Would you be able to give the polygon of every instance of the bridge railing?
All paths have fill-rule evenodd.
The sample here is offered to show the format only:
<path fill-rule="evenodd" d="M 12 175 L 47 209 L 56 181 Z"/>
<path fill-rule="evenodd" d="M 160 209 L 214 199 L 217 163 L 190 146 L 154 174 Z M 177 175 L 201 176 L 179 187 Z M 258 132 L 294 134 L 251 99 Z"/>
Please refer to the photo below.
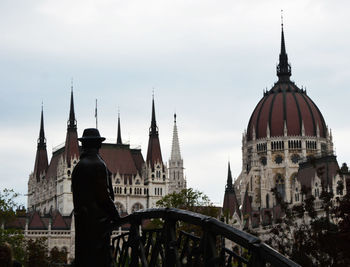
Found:
<path fill-rule="evenodd" d="M 112 242 L 114 250 L 113 254 L 118 266 L 164 266 L 168 267 L 177 266 L 263 266 L 299 266 L 264 243 L 258 238 L 247 233 L 232 227 L 214 218 L 189 211 L 171 208 L 140 210 L 122 218 L 115 227 L 115 231 L 119 227 L 127 225 L 128 231 L 118 235 L 112 239 Z M 158 218 L 158 227 L 154 229 L 148 229 L 144 227 L 145 223 Z M 197 230 L 191 233 L 181 230 L 181 228 L 184 224 L 188 226 L 192 226 Z"/>

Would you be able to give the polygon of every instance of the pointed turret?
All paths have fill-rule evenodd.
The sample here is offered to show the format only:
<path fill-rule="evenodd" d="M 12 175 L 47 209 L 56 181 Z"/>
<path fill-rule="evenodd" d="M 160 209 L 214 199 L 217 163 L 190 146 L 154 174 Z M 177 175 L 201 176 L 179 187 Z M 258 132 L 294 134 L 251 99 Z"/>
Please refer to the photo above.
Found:
<path fill-rule="evenodd" d="M 176 122 L 176 112 L 174 115 L 174 121 L 173 134 L 172 145 L 171 156 L 171 160 L 181 160 L 180 145 L 179 146 L 178 132 Z"/>
<path fill-rule="evenodd" d="M 77 129 L 77 122 L 75 118 L 74 104 L 73 93 L 73 86 L 71 89 L 71 93 L 70 106 L 69 119 L 67 124 L 69 129 Z"/>
<path fill-rule="evenodd" d="M 230 167 L 230 163 L 228 163 L 228 170 L 227 183 L 225 188 L 225 192 L 224 199 L 223 208 L 224 212 L 229 212 L 230 217 L 232 217 L 235 212 L 237 213 L 240 218 L 241 216 L 241 212 L 240 214 L 239 206 L 235 192 L 234 188 L 232 183 L 233 183 L 231 171 Z"/>
<path fill-rule="evenodd" d="M 118 121 L 117 136 L 117 144 L 120 145 L 122 144 L 121 130 L 120 121 L 120 115 L 118 111 Z"/>
<path fill-rule="evenodd" d="M 158 128 L 156 122 L 155 111 L 154 98 L 152 98 L 152 113 L 151 124 L 150 131 L 149 135 L 152 136 L 158 136 Z"/>
<path fill-rule="evenodd" d="M 44 130 L 44 126 L 43 111 L 43 107 L 42 105 L 41 115 L 41 119 L 39 135 L 38 142 L 38 149 L 41 148 L 45 148 L 46 150 L 46 140 Z"/>
<path fill-rule="evenodd" d="M 226 191 L 231 191 L 233 189 L 232 182 L 232 176 L 230 168 L 230 162 L 228 162 L 228 174 L 226 188 L 225 192 Z"/>
<path fill-rule="evenodd" d="M 281 49 L 279 57 L 279 63 L 277 66 L 277 75 L 279 78 L 279 82 L 288 82 L 290 81 L 291 71 L 291 67 L 289 63 L 288 62 L 288 57 L 286 52 L 284 34 L 283 23 L 282 21 L 281 27 L 282 31 L 281 32 Z"/>
<path fill-rule="evenodd" d="M 172 144 L 171 157 L 169 160 L 169 176 L 168 176 L 170 180 L 169 193 L 176 192 L 180 192 L 181 190 L 186 188 L 186 181 L 184 175 L 184 173 L 183 160 L 181 156 L 180 149 L 176 119 L 176 114 L 174 114 L 174 122 L 173 135 Z"/>
<path fill-rule="evenodd" d="M 248 194 L 249 182 L 246 187 L 246 189 L 243 200 L 242 209 L 242 214 L 245 221 L 244 224 L 244 229 L 248 227 L 249 227 L 249 219 L 251 215 L 252 209 L 251 202 L 250 198 Z"/>
<path fill-rule="evenodd" d="M 37 143 L 37 149 L 35 162 L 34 171 L 34 176 L 36 177 L 37 181 L 39 181 L 41 176 L 45 175 L 48 165 L 48 159 L 46 147 L 46 140 L 44 130 L 43 107 L 42 106 L 41 115 L 41 121 L 40 126 L 39 137 Z"/>
<path fill-rule="evenodd" d="M 65 144 L 65 157 L 67 164 L 68 167 L 72 166 L 71 165 L 71 160 L 74 158 L 78 159 L 79 157 L 79 151 L 77 129 L 77 122 L 75 116 L 74 105 L 73 90 L 73 86 L 71 89 L 70 109 L 69 114 L 69 118 L 67 123 L 68 127 L 67 128 L 67 132 Z"/>
<path fill-rule="evenodd" d="M 154 97 L 152 100 L 152 113 L 151 126 L 149 132 L 149 139 L 147 156 L 146 160 L 147 164 L 150 164 L 153 170 L 154 164 L 157 162 L 161 162 L 159 163 L 163 164 L 159 139 L 158 134 L 158 128 L 156 122 L 155 112 Z"/>

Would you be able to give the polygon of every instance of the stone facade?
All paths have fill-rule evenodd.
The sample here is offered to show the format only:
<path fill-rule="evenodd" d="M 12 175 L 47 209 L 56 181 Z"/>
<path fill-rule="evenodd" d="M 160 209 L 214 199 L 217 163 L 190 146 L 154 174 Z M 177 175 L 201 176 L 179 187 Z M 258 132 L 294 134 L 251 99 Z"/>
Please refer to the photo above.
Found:
<path fill-rule="evenodd" d="M 167 166 L 163 163 L 157 125 L 155 117 L 155 108 L 153 99 L 152 104 L 152 116 L 151 125 L 149 133 L 149 141 L 146 162 L 144 159 L 140 149 L 131 148 L 129 144 L 123 143 L 121 136 L 120 117 L 118 117 L 118 134 L 116 143 L 103 143 L 99 153 L 106 163 L 111 173 L 116 205 L 122 214 L 129 214 L 138 209 L 151 208 L 156 206 L 156 202 L 168 193 L 185 187 L 183 171 L 183 161 L 180 154 L 176 125 L 174 127 L 174 134 L 172 160 L 170 162 L 173 170 L 174 161 L 176 161 L 176 172 L 180 186 L 170 186 L 168 175 L 169 173 Z M 54 149 L 50 163 L 48 165 L 44 128 L 43 111 L 41 115 L 41 122 L 36 159 L 34 170 L 30 175 L 28 183 L 28 201 L 27 206 L 29 211 L 39 211 L 43 214 L 56 210 L 65 215 L 70 215 L 73 209 L 71 186 L 71 174 L 75 166 L 79 160 L 80 150 L 77 138 L 77 123 L 75 117 L 73 95 L 73 90 L 71 93 L 71 101 L 67 131 L 66 140 L 64 144 Z M 178 150 L 178 154 L 173 152 Z"/>

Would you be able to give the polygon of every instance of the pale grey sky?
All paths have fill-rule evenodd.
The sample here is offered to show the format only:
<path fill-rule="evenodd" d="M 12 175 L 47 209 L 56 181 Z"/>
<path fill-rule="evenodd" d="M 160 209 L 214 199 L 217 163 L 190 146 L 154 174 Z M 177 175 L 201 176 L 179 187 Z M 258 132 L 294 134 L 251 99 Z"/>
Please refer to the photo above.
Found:
<path fill-rule="evenodd" d="M 308 94 L 319 107 L 328 125 L 332 129 L 339 162 L 350 162 L 350 153 L 348 116 L 350 71 L 349 62 L 350 55 L 349 18 L 350 1 L 307 1 L 303 0 L 289 1 L 272 0 L 262 1 L 220 1 L 208 0 L 150 1 L 74 0 L 50 1 L 2 0 L 0 4 L 0 121 L 2 125 L 0 135 L 0 188 L 12 188 L 25 195 L 27 189 L 28 176 L 33 169 L 39 126 L 41 102 L 44 102 L 45 131 L 48 145 L 48 153 L 51 158 L 52 147 L 64 142 L 69 108 L 70 80 L 74 77 L 75 104 L 79 136 L 85 128 L 94 126 L 94 107 L 95 97 L 99 102 L 99 127 L 101 134 L 109 138 L 116 138 L 117 110 L 120 106 L 123 139 L 134 145 L 141 145 L 144 156 L 147 148 L 148 128 L 150 124 L 152 88 L 155 88 L 156 112 L 164 161 L 168 159 L 170 155 L 174 110 L 178 115 L 178 126 L 181 149 L 186 169 L 188 185 L 205 192 L 216 203 L 221 204 L 227 175 L 227 160 L 231 161 L 233 176 L 237 178 L 241 169 L 241 137 L 255 106 L 261 98 L 264 89 L 269 89 L 276 80 L 275 70 L 280 46 L 280 10 L 284 9 L 286 48 L 292 67 L 292 79 L 300 86 L 306 86 Z"/>

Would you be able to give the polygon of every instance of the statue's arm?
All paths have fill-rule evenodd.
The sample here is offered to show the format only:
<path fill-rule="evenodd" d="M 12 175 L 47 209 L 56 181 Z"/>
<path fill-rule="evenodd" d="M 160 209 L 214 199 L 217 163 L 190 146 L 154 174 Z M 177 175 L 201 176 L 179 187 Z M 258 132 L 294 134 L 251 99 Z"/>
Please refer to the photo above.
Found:
<path fill-rule="evenodd" d="M 115 220 L 119 218 L 119 213 L 113 201 L 110 196 L 108 188 L 107 179 L 109 179 L 107 168 L 103 165 L 102 165 L 97 168 L 98 169 L 98 173 L 96 181 L 96 186 L 95 190 L 98 204 L 106 213 L 110 215 L 111 219 Z"/>

